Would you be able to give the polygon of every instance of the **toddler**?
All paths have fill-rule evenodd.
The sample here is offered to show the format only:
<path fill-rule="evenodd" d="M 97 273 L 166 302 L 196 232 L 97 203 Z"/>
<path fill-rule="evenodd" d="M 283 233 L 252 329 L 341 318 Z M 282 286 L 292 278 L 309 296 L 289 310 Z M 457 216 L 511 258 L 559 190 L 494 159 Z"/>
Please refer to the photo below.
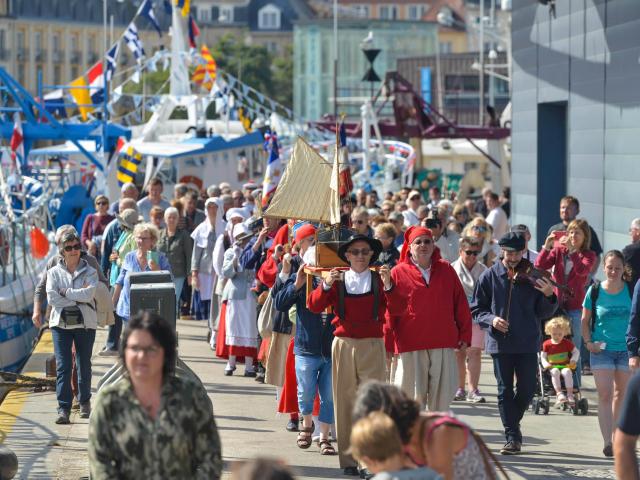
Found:
<path fill-rule="evenodd" d="M 551 377 L 553 386 L 556 392 L 556 405 L 568 402 L 572 405 L 576 402 L 573 395 L 573 371 L 576 367 L 579 356 L 579 352 L 572 342 L 566 338 L 571 332 L 569 320 L 563 317 L 555 317 L 548 321 L 545 326 L 545 333 L 551 337 L 543 343 L 541 358 L 541 362 L 544 368 L 550 370 Z M 562 392 L 561 383 L 561 375 L 564 379 L 567 396 Z"/>

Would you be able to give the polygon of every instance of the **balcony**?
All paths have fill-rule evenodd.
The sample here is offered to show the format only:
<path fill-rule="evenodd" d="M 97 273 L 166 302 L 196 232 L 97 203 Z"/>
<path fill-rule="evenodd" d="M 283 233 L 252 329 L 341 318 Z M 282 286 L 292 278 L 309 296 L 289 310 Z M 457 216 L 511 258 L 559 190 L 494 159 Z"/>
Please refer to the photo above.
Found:
<path fill-rule="evenodd" d="M 64 51 L 56 50 L 55 49 L 52 53 L 52 59 L 55 64 L 64 63 Z"/>
<path fill-rule="evenodd" d="M 79 50 L 73 50 L 71 51 L 70 62 L 73 64 L 81 64 L 82 62 L 82 52 Z"/>
<path fill-rule="evenodd" d="M 18 47 L 16 51 L 16 57 L 18 61 L 25 61 L 28 59 L 29 55 L 29 49 L 24 47 Z"/>
<path fill-rule="evenodd" d="M 47 51 L 43 49 L 36 49 L 35 52 L 34 57 L 36 62 L 45 62 L 47 58 Z"/>

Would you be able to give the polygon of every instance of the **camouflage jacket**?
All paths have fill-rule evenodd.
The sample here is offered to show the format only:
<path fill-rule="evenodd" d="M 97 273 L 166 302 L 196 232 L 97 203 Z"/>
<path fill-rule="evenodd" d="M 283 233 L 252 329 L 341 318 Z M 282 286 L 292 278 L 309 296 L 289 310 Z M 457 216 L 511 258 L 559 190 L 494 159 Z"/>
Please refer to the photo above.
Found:
<path fill-rule="evenodd" d="M 95 480 L 110 479 L 143 479 L 148 480 L 171 479 L 219 479 L 222 471 L 221 444 L 214 418 L 211 403 L 206 393 L 202 388 L 187 380 L 171 376 L 163 386 L 160 410 L 154 422 L 135 396 L 130 380 L 126 377 L 115 384 L 107 387 L 99 393 L 90 418 L 89 439 L 89 458 L 91 478 Z"/>

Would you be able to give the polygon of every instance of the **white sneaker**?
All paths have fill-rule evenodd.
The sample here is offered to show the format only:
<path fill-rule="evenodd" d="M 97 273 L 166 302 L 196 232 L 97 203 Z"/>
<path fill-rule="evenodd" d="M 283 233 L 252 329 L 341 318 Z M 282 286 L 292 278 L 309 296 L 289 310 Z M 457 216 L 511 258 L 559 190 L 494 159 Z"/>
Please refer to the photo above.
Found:
<path fill-rule="evenodd" d="M 119 352 L 115 350 L 112 350 L 104 348 L 99 352 L 98 351 L 98 356 L 105 357 L 111 357 L 118 356 L 119 354 Z"/>
<path fill-rule="evenodd" d="M 469 393 L 467 397 L 467 401 L 473 403 L 486 403 L 486 399 L 480 394 L 479 390 L 475 390 L 475 391 Z"/>

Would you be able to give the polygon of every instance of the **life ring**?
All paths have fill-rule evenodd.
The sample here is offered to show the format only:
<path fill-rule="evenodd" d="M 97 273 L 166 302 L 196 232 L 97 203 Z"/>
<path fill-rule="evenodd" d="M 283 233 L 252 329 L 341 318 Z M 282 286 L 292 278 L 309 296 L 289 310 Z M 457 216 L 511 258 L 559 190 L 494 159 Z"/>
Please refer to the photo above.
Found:
<path fill-rule="evenodd" d="M 203 182 L 201 178 L 191 175 L 187 175 L 185 176 L 184 176 L 179 179 L 179 183 L 189 184 L 193 184 L 194 185 L 200 190 L 202 190 L 203 186 Z"/>

